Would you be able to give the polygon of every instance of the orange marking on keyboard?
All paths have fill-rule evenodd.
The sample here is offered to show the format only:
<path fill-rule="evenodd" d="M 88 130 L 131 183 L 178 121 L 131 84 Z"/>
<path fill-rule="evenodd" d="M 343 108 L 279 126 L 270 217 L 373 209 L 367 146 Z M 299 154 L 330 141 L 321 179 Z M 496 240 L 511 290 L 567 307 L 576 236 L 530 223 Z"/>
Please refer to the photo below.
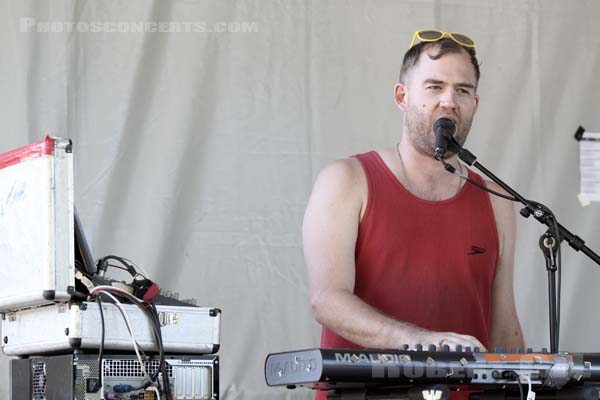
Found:
<path fill-rule="evenodd" d="M 553 361 L 553 354 L 527 353 L 529 354 L 498 354 L 494 353 L 492 354 L 486 354 L 485 357 L 486 362 L 534 362 L 534 360 L 545 361 Z"/>

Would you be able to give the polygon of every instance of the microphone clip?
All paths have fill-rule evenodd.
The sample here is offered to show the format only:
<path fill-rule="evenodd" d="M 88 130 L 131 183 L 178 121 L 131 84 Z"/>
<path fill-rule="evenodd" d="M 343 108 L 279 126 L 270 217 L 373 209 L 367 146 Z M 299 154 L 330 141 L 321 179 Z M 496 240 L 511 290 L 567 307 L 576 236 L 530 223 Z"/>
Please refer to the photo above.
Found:
<path fill-rule="evenodd" d="M 434 158 L 438 161 L 443 161 L 444 159 L 445 153 L 445 149 L 440 147 L 436 147 L 434 153 Z"/>

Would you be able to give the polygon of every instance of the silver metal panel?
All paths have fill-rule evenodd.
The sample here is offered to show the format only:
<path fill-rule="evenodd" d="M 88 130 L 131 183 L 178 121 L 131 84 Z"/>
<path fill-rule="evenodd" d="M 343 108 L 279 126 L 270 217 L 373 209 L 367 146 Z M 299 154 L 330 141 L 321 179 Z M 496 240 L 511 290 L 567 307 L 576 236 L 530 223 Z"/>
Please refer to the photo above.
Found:
<path fill-rule="evenodd" d="M 74 348 L 92 349 L 99 348 L 101 337 L 101 321 L 97 303 L 85 302 L 80 305 L 59 304 L 23 310 L 6 314 L 2 324 L 2 331 L 6 341 L 1 348 L 6 355 L 19 355 L 40 354 L 59 351 L 68 351 Z M 170 306 L 156 306 L 164 324 L 161 329 L 165 351 L 192 354 L 212 353 L 218 349 L 220 330 L 220 313 L 210 308 Z M 103 308 L 105 323 L 105 350 L 124 350 L 133 351 L 132 341 L 122 316 L 115 306 L 105 302 Z M 151 326 L 145 314 L 133 304 L 123 304 L 129 317 L 136 340 L 143 350 L 157 350 Z"/>
<path fill-rule="evenodd" d="M 68 287 L 74 285 L 73 185 L 72 168 L 72 155 L 70 151 L 70 141 L 62 139 L 54 139 L 54 154 L 33 157 L 0 169 L 0 312 L 12 311 L 28 307 L 53 303 L 44 297 L 44 293 L 53 294 L 55 301 L 65 301 L 69 299 Z M 23 153 L 28 154 L 25 147 Z"/>

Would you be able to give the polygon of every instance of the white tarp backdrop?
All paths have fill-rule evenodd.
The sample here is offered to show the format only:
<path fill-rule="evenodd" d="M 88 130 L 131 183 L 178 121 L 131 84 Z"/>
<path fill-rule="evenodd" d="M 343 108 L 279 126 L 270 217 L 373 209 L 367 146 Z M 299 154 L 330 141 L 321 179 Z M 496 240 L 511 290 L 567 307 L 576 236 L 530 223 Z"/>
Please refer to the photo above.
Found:
<path fill-rule="evenodd" d="M 310 399 L 309 392 L 301 389 L 291 392 L 266 387 L 263 376 L 264 357 L 270 352 L 317 346 L 320 332 L 310 313 L 301 243 L 301 221 L 314 177 L 327 160 L 398 143 L 402 117 L 391 96 L 403 55 L 415 29 L 436 28 L 463 32 L 475 38 L 482 71 L 480 108 L 467 144 L 481 162 L 527 196 L 551 206 L 563 224 L 586 239 L 590 247 L 600 252 L 600 205 L 579 206 L 578 146 L 572 136 L 579 125 L 600 131 L 600 1 L 519 0 L 351 1 L 114 0 L 98 1 L 1 0 L 0 5 L 0 88 L 1 152 L 41 139 L 45 133 L 74 140 L 75 200 L 96 258 L 111 253 L 129 257 L 149 271 L 162 287 L 199 300 L 200 305 L 222 307 L 221 392 L 223 399 Z M 562 350 L 599 351 L 600 267 L 565 246 L 563 252 Z M 528 346 L 548 346 L 546 272 L 536 242 L 544 229 L 534 221 L 520 218 L 515 283 L 518 310 Z M 8 359 L 0 356 L 0 399 L 8 399 Z"/>

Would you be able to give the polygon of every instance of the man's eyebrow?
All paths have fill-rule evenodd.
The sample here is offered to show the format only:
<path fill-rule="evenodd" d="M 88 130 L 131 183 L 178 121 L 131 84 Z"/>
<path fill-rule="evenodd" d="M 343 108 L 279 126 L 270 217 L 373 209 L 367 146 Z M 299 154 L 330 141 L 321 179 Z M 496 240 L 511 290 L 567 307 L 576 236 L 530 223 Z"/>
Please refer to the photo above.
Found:
<path fill-rule="evenodd" d="M 426 84 L 434 84 L 438 85 L 445 84 L 446 82 L 441 80 L 430 78 L 425 80 L 423 83 Z M 475 85 L 472 84 L 467 82 L 463 82 L 456 84 L 456 86 L 466 88 L 475 89 Z"/>
<path fill-rule="evenodd" d="M 442 84 L 446 83 L 444 81 L 430 78 L 428 79 L 427 79 L 422 83 L 427 84 Z"/>
<path fill-rule="evenodd" d="M 465 88 L 475 89 L 475 85 L 474 85 L 470 83 L 459 83 L 455 86 L 457 86 Z"/>

